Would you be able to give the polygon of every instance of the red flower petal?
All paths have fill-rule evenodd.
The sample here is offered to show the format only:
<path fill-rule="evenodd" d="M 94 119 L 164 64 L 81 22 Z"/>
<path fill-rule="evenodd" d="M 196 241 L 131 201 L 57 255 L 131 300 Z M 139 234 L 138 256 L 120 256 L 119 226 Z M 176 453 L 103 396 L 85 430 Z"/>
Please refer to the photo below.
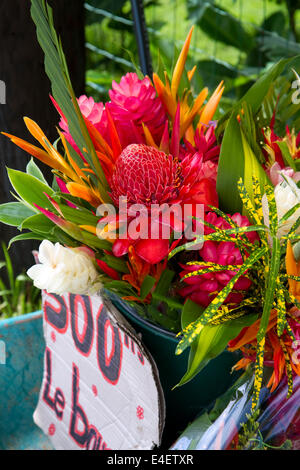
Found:
<path fill-rule="evenodd" d="M 122 240 L 123 239 L 118 239 L 114 242 L 112 250 L 114 255 L 114 256 L 119 257 L 124 256 L 122 255 L 127 254 L 129 247 L 131 243 L 128 239 Z"/>
<path fill-rule="evenodd" d="M 120 280 L 120 277 L 118 273 L 112 268 L 107 265 L 104 261 L 97 259 L 97 263 L 100 269 L 110 277 L 115 280 Z"/>
<path fill-rule="evenodd" d="M 135 250 L 137 255 L 145 261 L 151 264 L 157 264 L 167 256 L 169 251 L 169 240 L 162 240 L 158 239 L 152 240 L 151 238 L 147 240 L 139 240 L 135 246 Z"/>

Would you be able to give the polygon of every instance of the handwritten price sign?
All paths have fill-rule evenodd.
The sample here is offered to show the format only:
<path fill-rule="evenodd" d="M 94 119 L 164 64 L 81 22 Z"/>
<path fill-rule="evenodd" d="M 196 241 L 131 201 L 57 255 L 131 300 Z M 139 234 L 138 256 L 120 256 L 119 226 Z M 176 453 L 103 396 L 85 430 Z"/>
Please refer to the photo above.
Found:
<path fill-rule="evenodd" d="M 93 297 L 69 294 L 62 296 L 43 293 L 44 333 L 46 344 L 44 374 L 38 405 L 34 414 L 34 421 L 49 437 L 55 449 L 117 450 L 150 449 L 159 444 L 164 421 L 164 401 L 155 364 L 134 331 L 111 303 L 98 296 Z"/>

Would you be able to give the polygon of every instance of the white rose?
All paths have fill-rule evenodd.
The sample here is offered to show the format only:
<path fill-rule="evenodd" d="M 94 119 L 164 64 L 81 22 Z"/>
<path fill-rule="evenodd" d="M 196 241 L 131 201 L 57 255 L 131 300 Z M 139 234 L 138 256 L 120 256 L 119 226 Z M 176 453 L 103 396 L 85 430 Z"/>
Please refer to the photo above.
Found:
<path fill-rule="evenodd" d="M 277 184 L 274 190 L 275 199 L 277 208 L 278 220 L 279 220 L 292 208 L 300 202 L 300 190 L 296 184 L 293 179 L 286 175 L 284 175 L 284 179 L 281 183 Z M 297 220 L 300 216 L 300 209 L 297 209 L 292 216 L 289 217 L 284 223 L 280 224 L 277 233 L 277 237 L 280 238 L 287 235 L 293 225 Z M 269 210 L 266 195 L 264 195 L 262 201 L 265 224 L 269 227 Z M 296 232 L 296 233 L 300 233 L 300 226 Z"/>
<path fill-rule="evenodd" d="M 95 267 L 92 257 L 80 248 L 66 248 L 58 243 L 54 244 L 47 240 L 44 240 L 39 247 L 38 259 L 40 264 L 33 265 L 27 272 L 28 276 L 33 280 L 36 287 L 43 290 L 60 295 L 68 292 L 82 295 L 91 293 L 92 290 L 95 290 L 95 281 L 99 275 Z M 100 288 L 99 283 L 96 288 Z"/>

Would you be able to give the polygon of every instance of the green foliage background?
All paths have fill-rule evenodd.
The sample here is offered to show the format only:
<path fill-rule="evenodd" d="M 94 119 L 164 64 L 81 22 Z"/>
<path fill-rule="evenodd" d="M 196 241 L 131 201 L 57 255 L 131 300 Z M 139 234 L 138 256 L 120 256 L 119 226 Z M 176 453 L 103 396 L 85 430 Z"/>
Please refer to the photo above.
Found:
<path fill-rule="evenodd" d="M 190 64 L 198 63 L 198 72 L 194 79 L 195 90 L 207 84 L 211 90 L 224 78 L 226 87 L 225 97 L 220 111 L 224 112 L 234 101 L 242 96 L 262 72 L 283 57 L 291 57 L 300 53 L 300 0 L 144 0 L 146 21 L 148 28 L 154 70 L 165 68 L 170 72 L 172 68 L 174 53 L 179 50 L 191 25 L 196 24 L 191 47 Z M 117 80 L 126 72 L 134 70 L 128 64 L 114 61 L 116 57 L 129 62 L 133 59 L 138 64 L 137 50 L 132 25 L 118 22 L 113 19 L 92 12 L 87 10 L 86 41 L 100 49 L 108 52 L 113 57 L 102 55 L 88 49 L 87 70 L 87 91 L 96 97 L 103 99 L 107 97 L 107 92 L 113 79 Z M 130 1 L 122 0 L 111 2 L 107 0 L 88 0 L 89 5 L 121 18 L 130 23 L 132 19 Z"/>

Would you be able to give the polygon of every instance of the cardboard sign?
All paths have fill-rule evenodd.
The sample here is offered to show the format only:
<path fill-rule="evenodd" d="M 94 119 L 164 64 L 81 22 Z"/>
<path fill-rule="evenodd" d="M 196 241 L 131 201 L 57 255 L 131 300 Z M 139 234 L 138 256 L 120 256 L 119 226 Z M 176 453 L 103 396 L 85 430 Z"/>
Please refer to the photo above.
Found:
<path fill-rule="evenodd" d="M 34 421 L 49 437 L 55 449 L 118 450 L 150 449 L 159 444 L 164 423 L 164 400 L 155 363 L 132 328 L 110 302 L 99 296 L 85 296 L 69 294 L 62 296 L 43 293 L 44 333 L 46 343 L 44 373 L 38 405 L 34 413 Z"/>

